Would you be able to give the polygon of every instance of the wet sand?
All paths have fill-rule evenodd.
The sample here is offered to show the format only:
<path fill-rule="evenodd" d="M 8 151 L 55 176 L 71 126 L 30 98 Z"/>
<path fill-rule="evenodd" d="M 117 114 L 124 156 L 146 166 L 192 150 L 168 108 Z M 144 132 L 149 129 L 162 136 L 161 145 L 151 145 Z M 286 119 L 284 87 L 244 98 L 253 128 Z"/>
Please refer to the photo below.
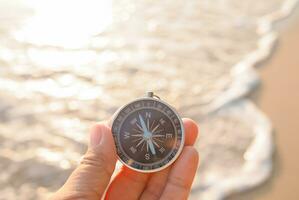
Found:
<path fill-rule="evenodd" d="M 252 98 L 260 109 L 265 112 L 267 116 L 271 119 L 274 129 L 274 141 L 275 145 L 274 166 L 272 177 L 263 185 L 248 192 L 229 198 L 231 200 L 245 200 L 249 199 L 260 200 L 275 200 L 288 199 L 292 200 L 299 199 L 298 183 L 299 169 L 299 159 L 298 155 L 299 149 L 298 140 L 299 142 L 299 136 L 298 132 L 299 128 L 299 56 L 299 9 L 297 8 L 295 13 L 287 22 L 279 25 L 278 30 L 280 35 L 277 47 L 270 60 L 263 64 L 258 70 L 261 77 L 261 86 L 257 91 L 252 94 Z"/>

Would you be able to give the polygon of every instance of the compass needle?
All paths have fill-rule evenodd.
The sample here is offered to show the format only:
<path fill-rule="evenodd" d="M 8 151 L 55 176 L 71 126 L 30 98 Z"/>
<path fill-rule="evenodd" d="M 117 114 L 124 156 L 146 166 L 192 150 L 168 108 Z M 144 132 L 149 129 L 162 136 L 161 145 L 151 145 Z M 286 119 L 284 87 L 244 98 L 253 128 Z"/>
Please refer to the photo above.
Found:
<path fill-rule="evenodd" d="M 146 147 L 147 153 L 149 149 L 149 145 L 147 140 L 146 143 Z"/>
<path fill-rule="evenodd" d="M 147 129 L 147 128 L 143 119 L 141 115 L 139 113 L 139 117 L 142 129 L 144 133 L 149 131 Z"/>
<path fill-rule="evenodd" d="M 149 141 L 148 139 L 149 146 L 152 154 L 155 155 L 156 153 L 155 148 L 151 139 Z"/>

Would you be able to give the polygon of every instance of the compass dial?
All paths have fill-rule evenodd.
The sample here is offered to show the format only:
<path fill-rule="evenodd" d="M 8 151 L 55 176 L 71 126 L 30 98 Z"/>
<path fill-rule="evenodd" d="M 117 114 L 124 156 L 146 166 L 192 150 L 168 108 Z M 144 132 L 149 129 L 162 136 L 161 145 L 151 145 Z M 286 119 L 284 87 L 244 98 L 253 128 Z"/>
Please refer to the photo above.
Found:
<path fill-rule="evenodd" d="M 178 114 L 169 105 L 162 101 L 157 99 L 148 97 L 149 98 L 142 98 L 132 102 L 121 108 L 116 115 L 113 122 L 112 129 L 113 134 L 118 156 L 123 163 L 134 170 L 145 172 L 152 172 L 160 170 L 168 166 L 177 158 L 181 151 L 184 144 L 184 132 L 182 122 Z"/>

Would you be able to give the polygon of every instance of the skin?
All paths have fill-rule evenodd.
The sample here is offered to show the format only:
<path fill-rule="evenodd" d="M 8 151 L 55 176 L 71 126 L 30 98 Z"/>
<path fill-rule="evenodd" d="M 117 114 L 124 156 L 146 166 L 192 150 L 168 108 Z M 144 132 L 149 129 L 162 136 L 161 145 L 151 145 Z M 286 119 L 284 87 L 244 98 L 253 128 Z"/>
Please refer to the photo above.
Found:
<path fill-rule="evenodd" d="M 198 127 L 196 123 L 190 119 L 183 119 L 186 137 L 185 138 L 185 145 L 181 154 L 178 158 L 172 165 L 161 171 L 154 173 L 142 173 L 134 171 L 123 165 L 121 169 L 113 178 L 111 176 L 114 171 L 117 158 L 116 152 L 112 135 L 109 125 L 105 122 L 98 123 L 93 126 L 90 132 L 90 143 L 88 149 L 79 166 L 75 169 L 66 182 L 59 190 L 49 198 L 53 200 L 82 199 L 97 200 L 101 199 L 110 200 L 116 200 L 121 198 L 123 200 L 133 200 L 137 199 L 146 200 L 155 200 L 159 199 L 164 200 L 183 200 L 188 198 L 195 174 L 198 167 L 199 157 L 197 150 L 193 146 L 198 135 Z"/>

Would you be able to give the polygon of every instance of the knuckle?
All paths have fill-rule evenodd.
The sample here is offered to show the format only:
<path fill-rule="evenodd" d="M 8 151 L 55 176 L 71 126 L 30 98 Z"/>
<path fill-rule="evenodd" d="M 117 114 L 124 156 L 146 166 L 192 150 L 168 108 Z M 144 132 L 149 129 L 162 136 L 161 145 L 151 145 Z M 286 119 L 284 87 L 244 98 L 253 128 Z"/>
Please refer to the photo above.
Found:
<path fill-rule="evenodd" d="M 100 151 L 101 152 L 95 152 L 91 149 L 88 150 L 88 151 L 83 157 L 81 161 L 81 165 L 86 165 L 90 167 L 100 169 L 106 173 L 106 174 L 110 176 L 113 172 L 114 171 L 113 167 L 109 164 L 109 158 L 107 158 L 107 155 Z"/>
<path fill-rule="evenodd" d="M 176 188 L 179 188 L 185 190 L 189 190 L 190 186 L 184 179 L 179 176 L 172 176 L 174 177 L 170 177 L 168 181 L 169 181 L 169 184 Z"/>
<path fill-rule="evenodd" d="M 145 195 L 144 196 L 146 197 L 142 200 L 156 200 L 160 199 L 161 194 L 157 192 L 155 188 L 149 188 L 145 191 Z"/>

